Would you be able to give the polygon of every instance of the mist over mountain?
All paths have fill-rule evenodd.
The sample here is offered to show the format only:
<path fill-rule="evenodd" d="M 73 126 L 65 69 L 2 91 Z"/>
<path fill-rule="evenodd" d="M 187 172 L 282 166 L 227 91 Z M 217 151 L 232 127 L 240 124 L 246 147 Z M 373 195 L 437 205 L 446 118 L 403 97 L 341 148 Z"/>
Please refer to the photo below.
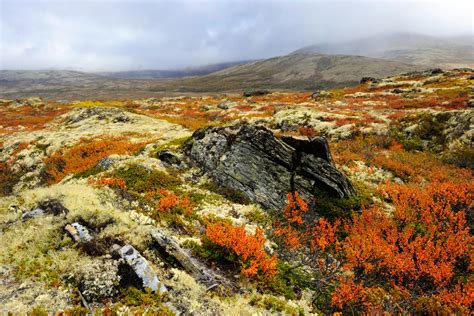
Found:
<path fill-rule="evenodd" d="M 474 64 L 474 36 L 470 35 L 443 37 L 438 37 L 414 33 L 397 33 L 386 35 L 380 35 L 347 41 L 324 43 L 304 47 L 295 51 L 295 53 L 313 53 L 334 54 L 357 55 L 395 60 L 407 63 L 415 64 L 434 67 L 437 66 L 449 68 L 458 67 L 472 67 Z"/>

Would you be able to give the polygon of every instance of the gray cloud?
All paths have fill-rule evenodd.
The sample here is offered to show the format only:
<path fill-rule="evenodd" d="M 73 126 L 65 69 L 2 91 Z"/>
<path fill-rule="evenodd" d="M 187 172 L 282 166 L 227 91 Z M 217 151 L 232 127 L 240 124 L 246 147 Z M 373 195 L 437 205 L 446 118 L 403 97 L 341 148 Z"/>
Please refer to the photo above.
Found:
<path fill-rule="evenodd" d="M 468 34 L 473 32 L 472 12 L 474 8 L 471 0 L 429 1 L 392 1 L 388 0 L 332 1 L 287 0 L 283 1 L 228 1 L 220 0 L 198 1 L 133 1 L 129 0 L 41 1 L 0 0 L 0 69 L 28 69 L 67 68 L 87 70 L 168 69 L 179 67 L 192 66 L 226 61 L 263 58 L 284 54 L 306 45 L 329 41 L 339 41 L 378 34 L 404 31 L 438 35 Z"/>

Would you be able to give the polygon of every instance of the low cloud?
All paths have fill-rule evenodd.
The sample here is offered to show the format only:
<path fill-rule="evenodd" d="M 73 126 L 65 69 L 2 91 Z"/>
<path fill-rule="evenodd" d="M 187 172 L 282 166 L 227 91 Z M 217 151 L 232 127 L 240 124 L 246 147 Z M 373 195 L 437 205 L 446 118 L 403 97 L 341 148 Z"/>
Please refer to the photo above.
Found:
<path fill-rule="evenodd" d="M 278 1 L 226 1 L 222 0 L 204 1 L 114 1 L 110 0 L 94 1 L 26 1 L 0 0 L 0 69 L 33 69 L 64 68 L 91 71 L 141 69 L 168 69 L 230 61 L 264 58 L 285 54 L 306 45 L 330 41 L 341 41 L 383 33 L 411 32 L 442 36 L 473 33 L 472 14 L 473 6 L 472 1 L 302 1 L 295 0 Z"/>

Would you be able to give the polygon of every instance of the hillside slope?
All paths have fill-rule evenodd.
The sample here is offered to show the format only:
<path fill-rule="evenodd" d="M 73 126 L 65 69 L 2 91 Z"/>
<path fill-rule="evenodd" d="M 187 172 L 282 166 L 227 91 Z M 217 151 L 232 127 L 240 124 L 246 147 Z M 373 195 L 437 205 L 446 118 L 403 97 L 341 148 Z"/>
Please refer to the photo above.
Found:
<path fill-rule="evenodd" d="M 205 75 L 235 66 L 252 62 L 253 61 L 236 61 L 234 62 L 229 62 L 213 64 L 203 66 L 195 67 L 189 67 L 181 69 L 163 70 L 155 70 L 151 69 L 147 70 L 134 70 L 126 71 L 104 72 L 100 72 L 96 74 L 110 78 L 125 79 L 152 79 L 175 78 L 179 78 L 191 76 L 200 76 Z"/>
<path fill-rule="evenodd" d="M 414 66 L 398 62 L 377 59 L 357 56 L 327 55 L 301 53 L 277 57 L 229 68 L 209 75 L 196 78 L 186 78 L 180 81 L 181 86 L 191 90 L 200 91 L 210 91 L 261 88 L 270 89 L 283 89 L 306 90 L 339 86 L 356 83 L 364 76 L 382 77 L 415 70 L 419 68 Z"/>
<path fill-rule="evenodd" d="M 356 56 L 309 54 L 304 53 L 282 56 L 235 66 L 203 76 L 190 77 L 171 79 L 120 79 L 108 78 L 92 74 L 67 71 L 0 71 L 0 97 L 15 97 L 35 95 L 51 98 L 83 98 L 94 94 L 97 98 L 138 97 L 150 97 L 172 92 L 207 92 L 238 91 L 250 89 L 270 89 L 309 90 L 336 87 L 358 83 L 363 76 L 379 77 L 378 78 L 421 69 L 420 67 L 394 61 Z"/>

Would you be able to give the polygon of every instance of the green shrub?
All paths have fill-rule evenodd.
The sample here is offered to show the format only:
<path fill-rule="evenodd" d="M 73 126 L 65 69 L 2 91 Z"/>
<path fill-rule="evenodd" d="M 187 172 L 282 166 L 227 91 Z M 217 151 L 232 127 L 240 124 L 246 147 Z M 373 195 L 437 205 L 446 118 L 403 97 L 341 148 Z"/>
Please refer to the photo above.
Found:
<path fill-rule="evenodd" d="M 130 191 L 137 193 L 143 193 L 153 191 L 157 189 L 166 189 L 174 192 L 181 183 L 181 181 L 176 177 L 162 171 L 152 170 L 148 170 L 142 167 L 135 165 L 130 165 L 130 166 L 117 169 L 114 173 L 114 176 L 123 179 L 126 184 L 126 188 Z"/>
<path fill-rule="evenodd" d="M 48 316 L 48 312 L 45 310 L 40 306 L 34 306 L 31 310 L 31 311 L 26 314 L 29 316 Z"/>
<path fill-rule="evenodd" d="M 304 289 L 309 287 L 310 285 L 309 281 L 311 278 L 309 274 L 298 267 L 293 267 L 290 265 L 281 261 L 277 261 L 277 273 L 275 277 L 269 280 L 259 280 L 258 287 L 259 290 L 265 293 L 273 294 L 282 295 L 287 299 L 296 299 L 299 293 Z"/>
<path fill-rule="evenodd" d="M 346 198 L 333 197 L 321 190 L 316 189 L 314 193 L 316 204 L 315 212 L 320 215 L 330 220 L 338 218 L 347 218 L 351 216 L 352 212 L 356 212 L 361 210 L 365 206 L 370 204 L 371 200 L 369 195 L 363 192 L 359 192 Z"/>

